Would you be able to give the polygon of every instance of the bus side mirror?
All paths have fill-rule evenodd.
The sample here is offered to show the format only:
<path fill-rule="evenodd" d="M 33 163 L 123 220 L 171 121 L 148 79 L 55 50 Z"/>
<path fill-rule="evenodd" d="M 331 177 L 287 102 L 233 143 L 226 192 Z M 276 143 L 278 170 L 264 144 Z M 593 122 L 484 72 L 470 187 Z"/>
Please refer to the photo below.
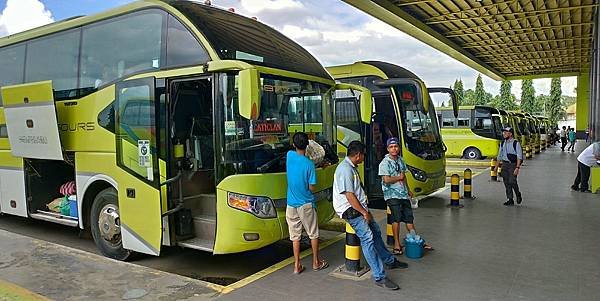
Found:
<path fill-rule="evenodd" d="M 341 83 L 337 83 L 335 87 L 336 90 L 356 90 L 361 92 L 359 99 L 359 103 L 360 115 L 361 121 L 366 124 L 371 124 L 372 106 L 373 108 L 372 101 L 372 95 L 370 90 L 364 87 L 357 85 L 353 84 Z"/>
<path fill-rule="evenodd" d="M 239 73 L 238 94 L 239 113 L 243 117 L 252 120 L 257 120 L 259 116 L 261 95 L 260 84 L 260 76 L 258 70 L 254 68 L 241 70 Z"/>
<path fill-rule="evenodd" d="M 429 93 L 444 93 L 449 94 L 450 98 L 451 98 L 454 117 L 457 118 L 458 116 L 459 105 L 457 101 L 456 95 L 453 89 L 442 87 L 434 87 L 430 88 L 426 88 Z"/>

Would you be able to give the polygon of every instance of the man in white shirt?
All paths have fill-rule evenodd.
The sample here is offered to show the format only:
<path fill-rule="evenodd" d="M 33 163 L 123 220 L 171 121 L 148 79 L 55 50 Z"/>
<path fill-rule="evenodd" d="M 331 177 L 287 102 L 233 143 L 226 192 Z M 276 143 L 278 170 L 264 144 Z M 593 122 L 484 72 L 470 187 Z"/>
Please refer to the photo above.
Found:
<path fill-rule="evenodd" d="M 564 149 L 567 144 L 567 131 L 565 126 L 563 126 L 561 131 L 560 132 L 561 147 L 561 151 L 564 151 Z"/>
<path fill-rule="evenodd" d="M 571 187 L 572 190 L 584 192 L 592 192 L 587 188 L 589 188 L 588 183 L 590 175 L 591 167 L 598 164 L 597 161 L 600 160 L 600 142 L 595 142 L 588 146 L 577 158 L 578 162 L 578 171 L 574 183 Z"/>

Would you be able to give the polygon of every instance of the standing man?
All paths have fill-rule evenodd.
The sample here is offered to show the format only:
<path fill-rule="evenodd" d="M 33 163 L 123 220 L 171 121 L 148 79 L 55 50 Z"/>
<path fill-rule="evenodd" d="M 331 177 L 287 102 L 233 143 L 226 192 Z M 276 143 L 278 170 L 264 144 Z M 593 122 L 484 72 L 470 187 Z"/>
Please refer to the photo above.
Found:
<path fill-rule="evenodd" d="M 590 168 L 595 165 L 596 165 L 598 160 L 600 160 L 600 142 L 595 142 L 590 145 L 584 150 L 581 153 L 577 158 L 578 162 L 578 171 L 574 183 L 571 187 L 572 190 L 584 192 L 591 192 L 589 189 L 588 183 L 590 175 Z"/>
<path fill-rule="evenodd" d="M 288 150 L 286 161 L 287 183 L 287 196 L 286 219 L 288 226 L 290 239 L 293 244 L 294 262 L 294 274 L 300 274 L 305 269 L 300 262 L 300 242 L 303 226 L 310 239 L 313 255 L 312 268 L 316 271 L 324 269 L 328 267 L 328 263 L 324 260 L 319 259 L 318 253 L 319 249 L 319 234 L 317 213 L 315 208 L 313 192 L 317 183 L 315 168 L 314 163 L 305 156 L 306 150 L 309 143 L 308 135 L 303 132 L 296 132 L 293 137 L 293 143 L 296 151 Z"/>
<path fill-rule="evenodd" d="M 384 263 L 389 269 L 402 268 L 407 268 L 407 264 L 399 261 L 388 251 L 382 239 L 379 225 L 374 220 L 367 207 L 367 197 L 361 183 L 359 174 L 356 167 L 364 161 L 365 153 L 365 145 L 358 141 L 353 141 L 348 145 L 347 152 L 347 156 L 338 166 L 335 171 L 333 187 L 333 202 L 334 208 L 337 214 L 348 222 L 353 229 L 360 240 L 362 250 L 366 260 L 371 268 L 372 274 L 376 285 L 386 289 L 395 290 L 399 289 L 398 285 L 385 276 Z"/>
<path fill-rule="evenodd" d="M 571 128 L 568 132 L 567 134 L 569 143 L 570 143 L 568 147 L 567 146 L 567 151 L 575 152 L 574 147 L 575 147 L 576 139 L 576 133 L 574 128 Z"/>
<path fill-rule="evenodd" d="M 521 204 L 522 200 L 522 196 L 518 186 L 517 179 L 520 169 L 521 164 L 523 159 L 521 146 L 519 142 L 513 138 L 514 133 L 514 129 L 509 126 L 502 129 L 504 140 L 501 144 L 499 150 L 495 168 L 497 170 L 501 161 L 502 163 L 502 169 L 501 174 L 506 190 L 506 196 L 508 201 L 502 204 L 508 206 L 514 206 L 513 195 L 513 189 L 516 196 L 517 204 Z"/>
<path fill-rule="evenodd" d="M 566 128 L 567 127 L 563 126 L 561 131 L 560 132 L 561 147 L 561 151 L 564 151 L 564 149 L 567 143 L 567 133 Z"/>
<path fill-rule="evenodd" d="M 391 212 L 394 242 L 393 255 L 402 255 L 403 253 L 399 234 L 400 222 L 404 222 L 408 231 L 410 232 L 415 230 L 414 225 L 414 215 L 409 197 L 410 193 L 406 180 L 407 167 L 401 156 L 399 156 L 400 151 L 400 147 L 398 138 L 392 137 L 387 140 L 387 149 L 388 153 L 383 159 L 379 165 L 379 174 L 382 178 L 382 189 L 386 202 L 389 207 Z M 433 249 L 428 244 L 423 247 L 428 250 Z"/>

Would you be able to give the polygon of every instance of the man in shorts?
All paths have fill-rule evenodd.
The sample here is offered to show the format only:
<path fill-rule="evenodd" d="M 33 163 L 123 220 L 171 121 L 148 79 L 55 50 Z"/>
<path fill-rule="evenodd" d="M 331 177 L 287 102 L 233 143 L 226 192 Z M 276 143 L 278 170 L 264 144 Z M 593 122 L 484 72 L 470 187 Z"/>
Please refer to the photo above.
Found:
<path fill-rule="evenodd" d="M 314 163 L 305 156 L 307 147 L 309 143 L 308 134 L 301 132 L 296 132 L 293 137 L 293 142 L 295 150 L 288 151 L 286 160 L 287 182 L 287 198 L 286 219 L 288 226 L 290 239 L 293 245 L 293 250 L 295 262 L 294 267 L 294 274 L 300 274 L 305 269 L 300 262 L 300 241 L 303 227 L 310 238 L 313 255 L 313 261 L 312 266 L 315 271 L 321 270 L 328 267 L 328 263 L 324 260 L 319 259 L 318 255 L 319 247 L 319 234 L 317 213 L 315 207 L 313 192 L 317 183 L 315 168 Z"/>
<path fill-rule="evenodd" d="M 379 165 L 379 174 L 382 178 L 382 188 L 385 200 L 391 212 L 392 220 L 392 227 L 394 239 L 393 255 L 399 255 L 403 254 L 402 247 L 399 235 L 399 228 L 400 222 L 404 222 L 408 231 L 412 233 L 415 229 L 413 212 L 409 196 L 411 194 L 407 186 L 406 177 L 407 167 L 400 155 L 400 147 L 398 138 L 392 137 L 388 139 L 386 144 L 388 153 L 384 158 Z M 430 250 L 433 248 L 429 245 L 425 245 L 425 249 Z"/>

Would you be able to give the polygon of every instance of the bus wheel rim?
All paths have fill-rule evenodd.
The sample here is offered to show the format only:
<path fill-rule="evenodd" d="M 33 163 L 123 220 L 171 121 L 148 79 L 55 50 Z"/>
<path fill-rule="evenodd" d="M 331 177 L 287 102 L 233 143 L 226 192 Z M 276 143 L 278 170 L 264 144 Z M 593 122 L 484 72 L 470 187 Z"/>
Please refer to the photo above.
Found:
<path fill-rule="evenodd" d="M 114 204 L 106 204 L 100 212 L 98 221 L 100 236 L 105 240 L 112 243 L 119 243 L 121 231 L 120 226 L 120 219 L 118 209 Z"/>

